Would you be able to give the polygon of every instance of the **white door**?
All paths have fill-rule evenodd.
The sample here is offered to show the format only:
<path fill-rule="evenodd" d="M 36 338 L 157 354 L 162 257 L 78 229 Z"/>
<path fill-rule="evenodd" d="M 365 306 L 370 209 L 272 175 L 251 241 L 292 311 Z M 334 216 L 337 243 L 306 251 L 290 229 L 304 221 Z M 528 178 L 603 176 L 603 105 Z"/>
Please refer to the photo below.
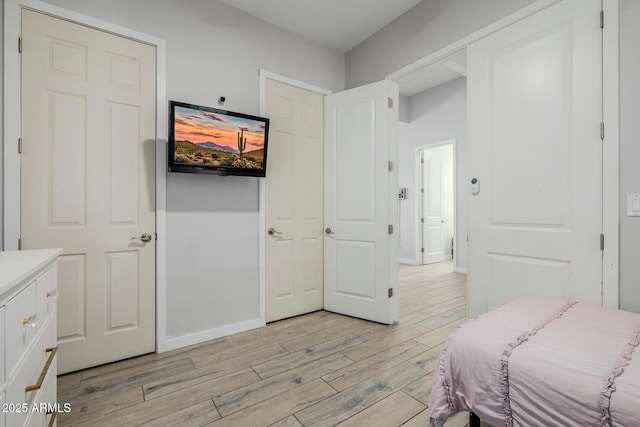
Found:
<path fill-rule="evenodd" d="M 397 281 L 397 230 L 393 230 L 397 223 L 397 165 L 392 165 L 397 159 L 398 86 L 391 81 L 382 81 L 331 95 L 325 98 L 325 310 L 388 324 L 397 320 L 397 299 L 393 296 Z"/>
<path fill-rule="evenodd" d="M 64 251 L 58 262 L 58 315 L 59 371 L 63 373 L 155 351 L 155 49 L 147 45 L 28 10 L 22 10 L 22 79 L 21 236 L 23 249 L 61 247 Z"/>
<path fill-rule="evenodd" d="M 266 78 L 266 116 L 270 118 L 269 169 L 266 177 L 265 208 L 265 221 L 268 232 L 266 239 L 266 318 L 267 322 L 323 309 L 323 116 L 323 95 L 272 80 Z"/>
<path fill-rule="evenodd" d="M 468 54 L 470 177 L 479 180 L 479 193 L 470 197 L 470 224 L 469 315 L 474 316 L 515 296 L 525 294 L 572 299 L 598 304 L 602 303 L 602 253 L 599 246 L 602 224 L 602 145 L 600 137 L 600 123 L 602 119 L 602 48 L 599 21 L 601 0 L 565 0 L 471 45 Z"/>
<path fill-rule="evenodd" d="M 422 264 L 428 264 L 442 262 L 444 258 L 443 211 L 443 199 L 442 191 L 443 181 L 442 158 L 438 153 L 431 150 L 426 150 L 422 152 L 423 156 L 421 160 L 422 168 L 422 223 L 423 234 L 422 238 L 423 246 L 423 255 Z"/>

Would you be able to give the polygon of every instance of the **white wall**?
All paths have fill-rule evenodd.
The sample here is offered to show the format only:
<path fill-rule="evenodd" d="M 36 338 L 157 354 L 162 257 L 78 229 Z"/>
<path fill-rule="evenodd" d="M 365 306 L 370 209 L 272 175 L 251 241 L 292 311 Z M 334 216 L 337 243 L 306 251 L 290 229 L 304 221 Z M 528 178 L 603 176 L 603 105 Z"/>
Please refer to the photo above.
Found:
<path fill-rule="evenodd" d="M 0 102 L 0 196 L 3 194 L 4 184 L 4 168 L 3 164 L 4 154 L 4 143 L 3 139 L 4 131 L 3 123 L 4 115 L 4 102 Z M 3 233 L 4 215 L 4 197 L 0 197 L 0 245 L 0 249 L 4 249 Z M 0 70 L 4 70 L 4 35 L 3 31 L 0 31 Z M 0 1 L 0 22 L 2 22 L 4 27 L 4 0 Z M 0 99 L 4 99 L 4 86 L 3 82 L 0 82 Z M 4 74 L 3 71 L 0 71 L 0 78 L 3 78 Z"/>
<path fill-rule="evenodd" d="M 534 2 L 534 0 L 424 0 L 346 54 L 346 87 L 349 88 L 380 80 L 391 73 L 448 45 Z"/>
<path fill-rule="evenodd" d="M 640 75 L 640 56 L 638 52 L 638 41 L 640 41 L 640 2 L 636 0 L 621 0 L 620 47 L 620 164 L 621 171 L 620 188 L 620 301 L 622 309 L 640 313 L 640 265 L 638 261 L 640 256 L 640 217 L 627 217 L 626 194 L 640 194 L 640 123 L 637 119 L 640 115 L 640 85 L 638 79 Z"/>
<path fill-rule="evenodd" d="M 417 204 L 420 200 L 417 196 L 415 159 L 417 147 L 437 143 L 451 138 L 456 138 L 456 185 L 457 233 L 455 245 L 458 247 L 456 267 L 466 269 L 468 264 L 466 236 L 468 232 L 468 186 L 466 128 L 466 78 L 459 78 L 409 98 L 409 111 L 410 123 L 400 125 L 399 146 L 399 186 L 408 188 L 408 199 L 401 201 L 401 227 L 399 257 L 408 260 L 418 260 Z"/>
<path fill-rule="evenodd" d="M 318 46 L 217 1 L 201 0 L 162 1 L 152 0 L 46 0 L 53 4 L 164 39 L 167 43 L 167 99 L 216 107 L 219 95 L 227 98 L 225 109 L 253 114 L 259 113 L 259 89 L 258 68 L 264 69 L 334 91 L 344 89 L 344 55 Z M 167 180 L 167 235 L 158 237 L 167 239 L 167 333 L 170 339 L 205 331 L 214 332 L 219 328 L 259 318 L 259 222 L 258 179 L 245 177 L 224 177 L 169 173 Z"/>

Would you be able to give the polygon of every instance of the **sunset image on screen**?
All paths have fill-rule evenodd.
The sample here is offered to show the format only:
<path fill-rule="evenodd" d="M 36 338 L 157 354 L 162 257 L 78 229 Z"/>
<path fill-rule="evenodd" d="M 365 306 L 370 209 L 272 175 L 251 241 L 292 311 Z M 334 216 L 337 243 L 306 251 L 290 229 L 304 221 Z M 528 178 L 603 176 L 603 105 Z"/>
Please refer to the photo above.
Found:
<path fill-rule="evenodd" d="M 220 166 L 236 168 L 263 169 L 264 158 L 265 122 L 244 118 L 226 114 L 176 106 L 174 116 L 174 162 L 191 165 L 212 166 Z"/>

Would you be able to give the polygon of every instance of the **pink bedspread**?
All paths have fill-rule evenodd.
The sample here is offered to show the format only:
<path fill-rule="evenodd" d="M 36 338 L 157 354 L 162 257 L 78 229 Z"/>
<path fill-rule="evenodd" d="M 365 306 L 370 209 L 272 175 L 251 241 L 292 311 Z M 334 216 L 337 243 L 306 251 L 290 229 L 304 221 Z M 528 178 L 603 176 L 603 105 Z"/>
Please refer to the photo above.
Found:
<path fill-rule="evenodd" d="M 519 297 L 502 306 L 467 322 L 452 333 L 442 353 L 436 370 L 430 402 L 432 427 L 442 425 L 447 418 L 461 411 L 473 411 L 484 421 L 494 426 L 640 426 L 640 315 L 586 304 L 534 297 Z"/>

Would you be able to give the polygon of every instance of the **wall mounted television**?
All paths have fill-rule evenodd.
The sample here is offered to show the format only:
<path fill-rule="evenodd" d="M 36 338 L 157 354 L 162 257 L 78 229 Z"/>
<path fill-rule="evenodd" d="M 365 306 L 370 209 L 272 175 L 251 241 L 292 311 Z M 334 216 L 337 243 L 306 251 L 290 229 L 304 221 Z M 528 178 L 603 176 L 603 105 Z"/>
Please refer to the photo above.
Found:
<path fill-rule="evenodd" d="M 269 119 L 256 116 L 174 101 L 169 101 L 169 125 L 168 170 L 174 172 L 265 177 L 266 173 Z"/>

